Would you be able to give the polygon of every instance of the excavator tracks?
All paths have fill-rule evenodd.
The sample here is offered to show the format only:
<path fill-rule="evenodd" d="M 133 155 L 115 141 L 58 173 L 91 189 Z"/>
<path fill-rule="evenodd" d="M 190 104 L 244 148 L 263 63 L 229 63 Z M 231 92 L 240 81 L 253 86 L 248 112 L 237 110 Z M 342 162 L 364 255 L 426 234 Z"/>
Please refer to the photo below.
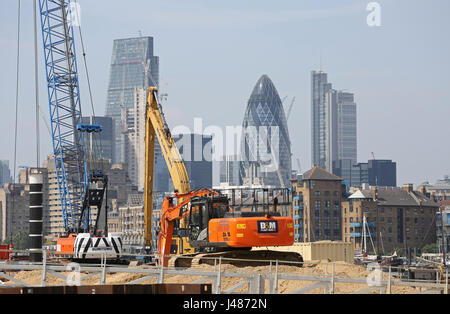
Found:
<path fill-rule="evenodd" d="M 195 268 L 201 265 L 206 265 L 217 266 L 219 263 L 231 265 L 238 267 L 246 267 L 269 266 L 271 261 L 273 265 L 278 261 L 278 265 L 285 265 L 301 267 L 303 266 L 303 258 L 299 253 L 268 250 L 231 250 L 221 252 L 207 253 L 189 254 L 171 257 L 169 260 L 169 267 Z"/>

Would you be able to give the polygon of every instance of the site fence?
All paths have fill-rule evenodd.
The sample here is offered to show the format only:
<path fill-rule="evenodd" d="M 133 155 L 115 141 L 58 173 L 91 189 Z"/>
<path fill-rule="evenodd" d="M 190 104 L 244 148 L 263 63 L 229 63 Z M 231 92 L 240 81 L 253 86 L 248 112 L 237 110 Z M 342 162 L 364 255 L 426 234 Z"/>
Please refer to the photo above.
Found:
<path fill-rule="evenodd" d="M 124 283 L 134 285 L 152 280 L 156 283 L 167 283 L 175 276 L 186 284 L 212 283 L 212 293 L 217 294 L 247 293 L 252 294 L 269 294 L 288 293 L 292 294 L 313 293 L 323 293 L 327 294 L 344 293 L 366 294 L 371 293 L 392 294 L 397 287 L 413 288 L 415 293 L 448 294 L 448 272 L 443 273 L 436 270 L 436 280 L 407 280 L 398 278 L 393 274 L 398 274 L 404 271 L 403 267 L 386 267 L 384 272 L 378 269 L 371 271 L 369 276 L 344 276 L 336 271 L 336 267 L 342 267 L 337 263 L 332 262 L 324 263 L 303 262 L 300 269 L 306 270 L 301 273 L 289 268 L 290 272 L 282 272 L 282 265 L 286 266 L 289 262 L 276 260 L 272 261 L 260 261 L 268 263 L 266 268 L 257 270 L 248 267 L 242 268 L 231 268 L 226 266 L 232 259 L 226 259 L 221 257 L 212 259 L 209 267 L 196 267 L 186 268 L 149 265 L 118 265 L 108 264 L 105 258 L 95 264 L 58 263 L 49 261 L 47 252 L 43 251 L 43 263 L 15 262 L 9 262 L 0 263 L 0 287 L 44 287 L 49 285 L 48 279 L 50 275 L 60 278 L 65 285 L 83 285 L 86 279 L 98 277 L 98 285 L 106 285 L 109 277 L 115 274 L 129 274 L 131 279 Z M 17 278 L 16 273 L 23 271 L 34 271 L 40 270 L 40 285 L 33 285 Z M 280 287 L 288 282 L 295 283 L 292 289 L 280 291 Z M 313 269 L 319 266 L 323 267 L 327 270 L 323 273 L 314 273 Z M 346 284 L 355 287 L 351 292 L 343 292 Z M 293 266 L 298 263 L 291 262 Z"/>

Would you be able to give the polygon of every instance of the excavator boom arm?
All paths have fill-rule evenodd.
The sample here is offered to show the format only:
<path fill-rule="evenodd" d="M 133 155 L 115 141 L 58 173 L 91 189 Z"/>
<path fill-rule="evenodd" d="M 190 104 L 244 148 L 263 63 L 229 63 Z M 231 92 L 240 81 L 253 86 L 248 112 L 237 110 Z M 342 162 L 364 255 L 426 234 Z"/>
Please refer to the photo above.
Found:
<path fill-rule="evenodd" d="M 146 114 L 145 155 L 145 172 L 144 195 L 145 193 L 144 212 L 145 225 L 144 232 L 145 246 L 150 248 L 152 239 L 151 233 L 153 184 L 154 172 L 154 153 L 155 135 L 158 140 L 170 174 L 174 187 L 175 191 L 181 194 L 186 194 L 190 192 L 190 184 L 186 168 L 180 154 L 168 128 L 163 115 L 161 107 L 158 102 L 157 87 L 150 87 L 148 94 Z"/>

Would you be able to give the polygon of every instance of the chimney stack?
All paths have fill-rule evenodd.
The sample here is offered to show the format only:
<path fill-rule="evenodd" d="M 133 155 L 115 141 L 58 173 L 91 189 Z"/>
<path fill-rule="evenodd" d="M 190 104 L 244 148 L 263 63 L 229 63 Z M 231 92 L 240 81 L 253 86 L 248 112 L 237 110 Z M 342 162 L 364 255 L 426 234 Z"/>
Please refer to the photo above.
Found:
<path fill-rule="evenodd" d="M 407 192 L 409 193 L 413 191 L 413 184 L 404 184 L 403 189 Z"/>
<path fill-rule="evenodd" d="M 378 188 L 375 186 L 376 187 L 372 187 L 372 195 L 373 201 L 377 201 L 378 197 Z"/>

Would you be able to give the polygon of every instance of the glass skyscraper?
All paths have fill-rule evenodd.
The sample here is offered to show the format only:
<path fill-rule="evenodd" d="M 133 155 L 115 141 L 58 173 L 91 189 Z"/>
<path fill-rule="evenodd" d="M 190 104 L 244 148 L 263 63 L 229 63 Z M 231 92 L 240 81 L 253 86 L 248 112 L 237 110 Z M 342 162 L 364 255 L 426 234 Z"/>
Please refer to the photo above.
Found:
<path fill-rule="evenodd" d="M 326 146 L 326 169 L 334 174 L 333 163 L 339 160 L 348 160 L 350 165 L 357 162 L 357 111 L 356 104 L 354 101 L 354 94 L 346 92 L 338 91 L 332 89 L 326 93 Z M 350 171 L 350 167 L 346 170 Z"/>
<path fill-rule="evenodd" d="M 286 118 L 282 102 L 274 85 L 267 75 L 263 75 L 257 82 L 249 99 L 245 113 L 243 124 L 243 133 L 241 137 L 242 175 L 244 185 L 260 185 L 282 187 L 286 187 L 290 186 L 291 166 L 291 152 L 290 141 Z"/>
<path fill-rule="evenodd" d="M 354 94 L 333 89 L 332 84 L 328 82 L 327 74 L 321 71 L 311 71 L 311 137 L 312 164 L 320 167 L 342 177 L 347 184 L 351 184 L 352 180 L 352 167 L 357 161 L 357 108 L 354 99 Z"/>
<path fill-rule="evenodd" d="M 146 88 L 159 85 L 159 57 L 153 55 L 153 37 L 141 37 L 137 38 L 133 38 L 114 40 L 110 71 L 109 85 L 107 94 L 106 113 L 105 115 L 114 119 L 114 128 L 115 150 L 113 163 L 125 162 L 125 153 L 123 144 L 122 127 L 123 125 L 122 120 L 123 112 L 129 109 L 133 109 L 135 97 L 134 93 L 136 87 L 142 87 Z"/>
<path fill-rule="evenodd" d="M 331 90 L 333 84 L 328 83 L 327 74 L 321 71 L 312 71 L 311 74 L 311 144 L 312 164 L 325 169 L 327 168 L 326 163 L 327 156 L 326 133 L 327 124 L 326 117 L 326 93 Z"/>

